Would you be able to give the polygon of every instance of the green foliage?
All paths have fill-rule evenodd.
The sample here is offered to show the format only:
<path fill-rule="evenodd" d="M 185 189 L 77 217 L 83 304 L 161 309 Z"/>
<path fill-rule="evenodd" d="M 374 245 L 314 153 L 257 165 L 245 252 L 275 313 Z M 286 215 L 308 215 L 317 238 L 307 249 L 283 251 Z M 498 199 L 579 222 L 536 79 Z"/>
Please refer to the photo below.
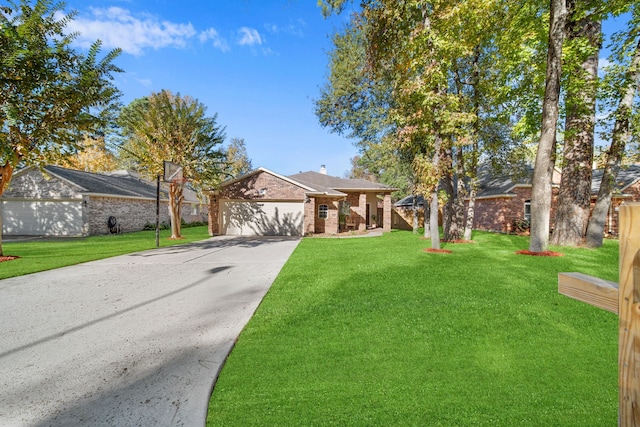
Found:
<path fill-rule="evenodd" d="M 244 139 L 240 138 L 232 138 L 228 146 L 226 147 L 225 152 L 226 162 L 224 166 L 224 170 L 222 180 L 238 177 L 251 171 L 253 168 L 251 160 L 248 156 Z"/>
<path fill-rule="evenodd" d="M 108 52 L 102 59 L 98 58 L 101 44 L 96 40 L 85 57 L 70 46 L 77 34 L 65 34 L 65 27 L 76 16 L 75 12 L 63 15 L 64 3 L 55 3 L 49 0 L 37 0 L 33 6 L 29 0 L 10 0 L 8 6 L 0 7 L 0 81 L 2 85 L 0 92 L 0 165 L 14 168 L 19 164 L 42 166 L 75 152 L 82 140 L 78 135 L 82 132 L 94 133 L 105 128 L 113 116 L 120 93 L 113 85 L 113 73 L 122 71 L 112 63 L 120 53 L 119 48 Z M 2 182 L 0 189 L 9 182 Z"/>
<path fill-rule="evenodd" d="M 217 124 L 217 115 L 207 116 L 204 104 L 188 96 L 175 95 L 166 89 L 147 97 L 134 100 L 121 110 L 118 121 L 123 137 L 120 146 L 122 158 L 131 160 L 136 166 L 138 170 L 149 178 L 154 179 L 163 172 L 163 160 L 182 165 L 185 177 L 196 190 L 212 187 L 219 182 L 221 171 L 224 166 L 224 154 L 221 147 L 225 137 L 223 128 Z"/>
<path fill-rule="evenodd" d="M 410 232 L 393 232 L 376 239 L 304 239 L 296 249 L 237 342 L 215 385 L 208 413 L 208 426 L 236 425 L 249 426 L 291 425 L 329 425 L 500 426 L 529 425 L 578 426 L 615 425 L 617 418 L 617 316 L 566 297 L 557 293 L 557 271 L 578 271 L 617 281 L 617 241 L 608 241 L 598 250 L 563 248 L 565 256 L 555 258 L 518 255 L 514 252 L 527 247 L 526 237 L 476 232 L 473 244 L 442 244 L 452 255 L 423 253 L 425 242 Z M 339 272 L 325 266 L 341 265 Z"/>

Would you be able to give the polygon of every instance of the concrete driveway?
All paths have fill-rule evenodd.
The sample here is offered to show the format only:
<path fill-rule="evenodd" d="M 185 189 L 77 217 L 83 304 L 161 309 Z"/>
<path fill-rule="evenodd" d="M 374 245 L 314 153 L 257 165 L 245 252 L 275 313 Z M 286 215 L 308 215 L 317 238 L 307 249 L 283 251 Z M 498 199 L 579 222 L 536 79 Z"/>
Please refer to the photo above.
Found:
<path fill-rule="evenodd" d="M 211 390 L 224 361 L 238 336 L 300 240 L 292 238 L 243 238 L 217 237 L 203 242 L 153 250 L 15 278 L 0 280 L 0 426 L 200 426 L 204 424 Z"/>

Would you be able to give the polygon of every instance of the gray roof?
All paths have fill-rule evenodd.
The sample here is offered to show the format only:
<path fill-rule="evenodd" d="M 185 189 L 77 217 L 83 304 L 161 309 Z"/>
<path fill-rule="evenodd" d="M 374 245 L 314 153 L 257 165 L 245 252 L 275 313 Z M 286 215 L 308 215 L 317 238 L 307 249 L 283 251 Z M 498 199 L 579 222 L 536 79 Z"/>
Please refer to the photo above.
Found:
<path fill-rule="evenodd" d="M 400 207 L 412 207 L 413 205 L 413 200 L 415 196 L 416 206 L 419 207 L 423 207 L 424 205 L 424 197 L 421 195 L 409 195 L 393 204 L 395 205 L 393 206 Z"/>
<path fill-rule="evenodd" d="M 63 168 L 58 166 L 45 166 L 47 172 L 64 179 L 82 188 L 83 192 L 116 196 L 146 198 L 156 198 L 156 186 L 140 179 L 137 179 L 130 175 L 126 176 L 113 176 Z M 161 196 L 166 199 L 166 192 L 163 191 Z"/>
<path fill-rule="evenodd" d="M 476 197 L 487 197 L 513 195 L 512 189 L 516 186 L 530 186 L 532 183 L 533 171 L 533 167 L 529 165 L 525 166 L 521 172 L 512 177 L 508 173 L 498 174 L 494 174 L 490 166 L 486 164 L 480 166 L 478 173 L 479 187 Z M 615 189 L 617 192 L 624 193 L 625 189 L 640 179 L 640 165 L 632 165 L 621 168 L 617 176 Z M 603 173 L 603 169 L 596 169 L 592 171 L 591 195 L 597 195 L 601 182 Z M 395 206 L 403 206 L 408 207 L 413 205 L 412 196 L 410 195 L 395 203 Z M 417 196 L 417 200 L 418 206 L 423 206 L 424 200 L 422 196 Z"/>
<path fill-rule="evenodd" d="M 348 179 L 336 177 L 313 171 L 308 171 L 288 176 L 288 178 L 318 191 L 329 195 L 344 196 L 346 191 L 369 191 L 373 192 L 378 191 L 394 191 L 393 188 L 382 184 L 361 179 Z"/>
<path fill-rule="evenodd" d="M 482 164 L 478 170 L 478 179 L 479 185 L 477 197 L 488 197 L 509 194 L 514 194 L 510 191 L 517 185 L 531 185 L 533 176 L 533 167 L 530 165 L 524 165 L 520 171 L 514 171 L 517 173 L 507 173 L 495 174 L 489 164 Z"/>
<path fill-rule="evenodd" d="M 624 192 L 626 188 L 633 184 L 640 179 L 640 165 L 629 165 L 621 167 L 616 177 L 615 191 L 620 192 Z M 597 169 L 592 172 L 591 194 L 596 194 L 598 193 L 604 170 L 602 169 Z"/>

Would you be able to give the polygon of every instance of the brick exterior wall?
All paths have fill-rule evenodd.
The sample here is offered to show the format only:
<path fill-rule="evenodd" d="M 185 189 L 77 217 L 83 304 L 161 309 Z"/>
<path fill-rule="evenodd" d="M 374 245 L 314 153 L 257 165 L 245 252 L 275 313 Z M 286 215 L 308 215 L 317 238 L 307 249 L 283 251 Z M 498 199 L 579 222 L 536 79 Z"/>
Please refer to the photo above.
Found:
<path fill-rule="evenodd" d="M 475 203 L 474 220 L 474 229 L 507 233 L 514 231 L 513 226 L 515 220 L 524 219 L 524 211 L 525 201 L 531 200 L 531 187 L 523 187 L 515 187 L 512 191 L 515 195 L 511 197 L 500 197 L 481 199 L 476 199 Z M 553 187 L 553 192 L 550 227 L 553 228 L 554 223 L 558 189 Z"/>
<path fill-rule="evenodd" d="M 219 197 L 223 199 L 242 200 L 246 199 L 251 200 L 259 199 L 266 200 L 296 200 L 301 201 L 305 199 L 305 190 L 289 182 L 279 178 L 266 172 L 261 171 L 244 179 L 231 184 L 220 189 L 219 193 Z M 260 194 L 260 190 L 264 190 L 264 194 Z"/>
<path fill-rule="evenodd" d="M 366 197 L 363 201 L 362 195 L 358 193 L 349 193 L 346 198 L 346 202 L 350 203 L 350 211 L 349 220 L 354 222 L 355 226 L 354 230 L 364 230 L 366 227 Z"/>
<path fill-rule="evenodd" d="M 618 228 L 619 214 L 618 209 L 620 205 L 626 202 L 636 202 L 640 201 L 640 182 L 637 182 L 624 189 L 625 197 L 619 197 L 613 196 L 610 209 L 609 209 L 604 227 L 605 235 L 610 235 L 614 236 L 618 235 Z M 593 209 L 595 202 L 595 197 L 591 201 L 591 209 Z"/>
<path fill-rule="evenodd" d="M 303 231 L 305 235 L 314 233 L 317 219 L 316 202 L 316 198 L 310 198 L 305 201 L 304 208 L 304 231 Z"/>
<path fill-rule="evenodd" d="M 314 233 L 324 233 L 335 234 L 339 232 L 339 217 L 338 213 L 339 205 L 339 201 L 333 198 L 325 197 L 315 197 L 315 209 L 314 216 L 315 222 Z M 320 205 L 327 205 L 328 209 L 328 219 L 319 218 L 318 213 Z"/>
<path fill-rule="evenodd" d="M 365 230 L 367 225 L 366 210 L 367 203 L 371 203 L 371 210 L 370 215 L 379 215 L 377 206 L 378 200 L 375 193 L 347 193 L 346 198 L 325 196 L 305 196 L 305 189 L 264 171 L 260 171 L 241 180 L 229 184 L 209 194 L 209 234 L 213 236 L 221 233 L 220 226 L 220 205 L 222 200 L 238 201 L 243 200 L 284 201 L 297 201 L 304 202 L 304 219 L 303 230 L 304 234 L 335 234 L 340 232 L 339 223 L 339 202 L 343 199 L 350 203 L 351 208 L 350 219 L 354 221 L 356 225 L 355 230 Z M 328 218 L 324 219 L 318 216 L 320 205 L 328 205 Z M 390 210 L 391 202 L 390 195 L 387 195 L 387 206 Z M 391 215 L 388 217 L 388 232 L 391 226 Z M 377 224 L 385 226 L 381 223 Z"/>
<path fill-rule="evenodd" d="M 19 199 L 57 201 L 82 199 L 83 235 L 98 235 L 110 233 L 107 223 L 109 216 L 116 216 L 122 232 L 140 231 L 148 224 L 155 224 L 156 218 L 156 200 L 86 195 L 81 194 L 81 188 L 67 181 L 45 174 L 36 168 L 14 177 L 3 195 L 4 200 Z M 201 214 L 192 215 L 192 203 L 184 202 L 182 208 L 181 215 L 186 223 L 207 221 Z M 160 200 L 160 221 L 169 224 L 170 218 L 167 200 Z"/>
<path fill-rule="evenodd" d="M 209 198 L 209 234 L 212 236 L 220 234 L 220 201 L 223 199 L 234 200 L 253 200 L 276 201 L 304 201 L 306 197 L 304 189 L 278 177 L 264 171 L 260 171 L 241 180 L 232 183 L 211 194 Z M 305 222 L 303 226 L 303 230 L 313 229 L 313 223 L 307 223 L 307 218 L 312 218 L 307 215 L 307 211 L 309 203 L 305 203 Z"/>
<path fill-rule="evenodd" d="M 87 205 L 84 210 L 88 212 L 88 234 L 92 235 L 109 234 L 109 229 L 107 223 L 109 216 L 115 216 L 121 228 L 121 232 L 141 231 L 147 224 L 155 224 L 156 220 L 156 200 L 148 200 L 108 197 L 87 197 Z M 161 201 L 160 206 L 160 223 L 170 224 L 170 219 L 169 210 L 167 201 Z M 185 210 L 191 211 L 191 206 L 182 206 L 182 216 L 191 216 Z"/>

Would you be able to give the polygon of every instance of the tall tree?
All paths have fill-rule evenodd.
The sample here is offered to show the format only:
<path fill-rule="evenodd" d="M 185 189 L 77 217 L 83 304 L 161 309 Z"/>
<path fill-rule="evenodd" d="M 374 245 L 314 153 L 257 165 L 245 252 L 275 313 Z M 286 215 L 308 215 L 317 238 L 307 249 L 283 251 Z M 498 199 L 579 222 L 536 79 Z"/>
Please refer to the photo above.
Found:
<path fill-rule="evenodd" d="M 66 34 L 65 28 L 77 13 L 64 14 L 65 3 L 54 3 L 49 0 L 37 0 L 32 6 L 29 0 L 10 0 L 7 5 L 0 6 L 0 143 L 0 196 L 10 182 L 15 168 L 19 165 L 41 166 L 58 161 L 81 147 L 83 133 L 93 133 L 107 125 L 115 109 L 120 93 L 113 84 L 113 73 L 122 71 L 112 63 L 121 51 L 117 48 L 107 53 L 102 59 L 98 59 L 101 43 L 97 41 L 91 45 L 86 56 L 70 47 L 77 34 Z M 0 255 L 2 253 L 0 223 Z"/>
<path fill-rule="evenodd" d="M 245 142 L 243 138 L 232 138 L 229 144 L 224 151 L 226 162 L 224 170 L 224 175 L 223 179 L 234 178 L 249 172 L 253 169 L 252 162 L 248 155 Z"/>
<path fill-rule="evenodd" d="M 565 102 L 566 114 L 562 163 L 562 174 L 557 203 L 555 222 L 551 242 L 558 245 L 579 245 L 583 240 L 589 219 L 591 200 L 591 181 L 595 133 L 596 99 L 596 90 L 598 78 L 598 64 L 601 41 L 601 13 L 598 9 L 584 10 L 576 0 L 567 0 L 568 13 L 567 18 L 564 69 L 566 80 Z"/>
<path fill-rule="evenodd" d="M 562 49 L 564 38 L 567 9 L 565 0 L 551 0 L 550 5 L 549 31 L 545 91 L 542 112 L 542 122 L 540 139 L 536 156 L 532 186 L 530 239 L 529 250 L 533 252 L 540 252 L 548 250 L 550 223 L 550 213 L 552 194 L 552 178 L 555 160 L 556 138 L 556 131 L 559 112 L 560 88 L 562 64 Z"/>
<path fill-rule="evenodd" d="M 163 90 L 133 101 L 121 111 L 119 122 L 124 138 L 121 148 L 121 156 L 132 159 L 137 165 L 139 172 L 153 180 L 163 174 L 163 161 L 170 161 L 183 167 L 183 174 L 195 191 L 213 187 L 219 182 L 225 159 L 221 146 L 224 141 L 224 130 L 216 122 L 217 116 L 206 116 L 206 107 L 196 99 Z M 172 239 L 180 238 L 181 212 L 182 193 L 184 182 L 172 182 L 169 189 Z"/>
<path fill-rule="evenodd" d="M 606 80 L 611 82 L 612 96 L 619 100 L 617 108 L 613 116 L 615 120 L 613 129 L 611 133 L 611 142 L 605 156 L 605 163 L 598 195 L 588 225 L 585 242 L 588 247 L 598 247 L 602 245 L 606 219 L 615 187 L 615 180 L 619 170 L 626 146 L 631 138 L 631 121 L 635 97 L 640 83 L 640 34 L 638 34 L 638 28 L 640 24 L 640 7 L 635 6 L 632 15 L 628 30 L 621 37 L 621 42 L 614 51 L 614 56 L 618 65 L 608 70 Z"/>
<path fill-rule="evenodd" d="M 82 146 L 75 154 L 64 159 L 60 163 L 61 166 L 68 167 L 73 169 L 82 170 L 95 173 L 113 171 L 118 167 L 118 162 L 116 156 L 111 151 L 106 148 L 104 136 L 98 136 L 94 137 L 86 134 L 82 142 Z"/>
<path fill-rule="evenodd" d="M 362 12 L 352 19 L 353 27 L 362 33 L 358 44 L 366 53 L 364 70 L 370 81 L 386 88 L 384 112 L 389 121 L 388 134 L 394 136 L 394 146 L 409 154 L 406 158 L 414 167 L 415 185 L 430 198 L 439 198 L 438 185 L 447 192 L 443 218 L 445 238 L 460 238 L 463 229 L 469 237 L 473 219 L 474 180 L 483 146 L 496 146 L 503 133 L 495 130 L 518 116 L 513 98 L 528 99 L 531 105 L 520 107 L 520 111 L 528 112 L 534 110 L 530 106 L 538 102 L 535 64 L 541 62 L 533 56 L 542 49 L 538 47 L 540 4 L 512 5 L 489 0 L 468 0 L 458 3 L 411 1 L 364 1 L 360 2 Z M 327 12 L 340 11 L 346 2 L 339 0 L 323 0 L 322 4 Z M 353 114 L 364 127 L 377 121 L 363 109 L 357 109 L 361 114 Z M 467 212 L 468 223 L 463 223 L 463 202 L 468 196 L 470 200 Z M 346 115 L 332 115 L 338 123 L 346 123 L 347 111 Z M 327 98 L 328 109 L 339 103 Z M 347 74 L 358 67 L 345 66 Z M 357 55 L 344 55 L 347 62 Z M 362 97 L 344 97 L 351 101 Z M 437 227 L 431 227 L 431 233 L 437 233 Z M 357 108 L 365 104 L 352 102 Z M 515 138 L 509 136 L 503 144 Z M 437 209 L 430 214 L 437 215 Z"/>

